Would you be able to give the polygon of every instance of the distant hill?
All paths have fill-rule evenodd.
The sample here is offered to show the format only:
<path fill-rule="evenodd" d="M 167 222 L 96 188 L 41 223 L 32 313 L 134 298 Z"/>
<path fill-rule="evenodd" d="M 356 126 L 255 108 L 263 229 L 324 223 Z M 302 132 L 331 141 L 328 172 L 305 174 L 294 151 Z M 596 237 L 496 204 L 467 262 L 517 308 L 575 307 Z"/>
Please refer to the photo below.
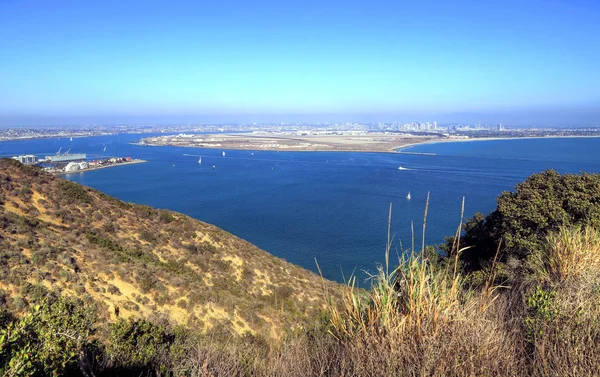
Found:
<path fill-rule="evenodd" d="M 177 213 L 124 202 L 92 189 L 46 173 L 34 167 L 24 166 L 14 160 L 0 159 L 0 302 L 13 311 L 22 311 L 49 292 L 59 295 L 77 296 L 91 305 L 96 305 L 104 318 L 111 319 L 134 316 L 168 320 L 200 331 L 221 328 L 240 334 L 248 332 L 271 336 L 314 319 L 325 307 L 323 283 L 331 290 L 335 285 L 306 270 L 276 257 L 216 227 Z"/>

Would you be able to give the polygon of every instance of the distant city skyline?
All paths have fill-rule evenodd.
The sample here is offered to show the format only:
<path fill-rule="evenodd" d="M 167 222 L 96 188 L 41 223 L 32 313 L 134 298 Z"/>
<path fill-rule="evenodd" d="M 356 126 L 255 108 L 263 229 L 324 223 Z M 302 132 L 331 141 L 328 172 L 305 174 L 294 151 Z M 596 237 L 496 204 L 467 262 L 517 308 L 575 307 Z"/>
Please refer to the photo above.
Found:
<path fill-rule="evenodd" d="M 162 115 L 62 116 L 0 116 L 0 128 L 13 127 L 101 125 L 115 125 L 138 124 L 142 125 L 195 124 L 217 124 L 288 123 L 347 123 L 435 122 L 442 124 L 474 124 L 479 123 L 491 125 L 503 124 L 509 127 L 600 127 L 600 108 L 585 108 L 581 107 L 572 112 L 567 109 L 544 109 L 513 111 L 507 110 L 501 113 L 452 113 L 442 114 L 438 113 L 404 114 L 249 114 Z"/>
<path fill-rule="evenodd" d="M 147 123 L 353 122 L 434 121 L 441 123 L 500 123 L 517 126 L 600 126 L 600 23 L 600 4 L 592 0 L 510 0 L 499 2 L 430 0 L 422 2 L 396 1 L 290 1 L 260 0 L 255 2 L 229 1 L 145 1 L 61 2 L 5 0 L 0 16 L 0 127 L 20 126 Z"/>

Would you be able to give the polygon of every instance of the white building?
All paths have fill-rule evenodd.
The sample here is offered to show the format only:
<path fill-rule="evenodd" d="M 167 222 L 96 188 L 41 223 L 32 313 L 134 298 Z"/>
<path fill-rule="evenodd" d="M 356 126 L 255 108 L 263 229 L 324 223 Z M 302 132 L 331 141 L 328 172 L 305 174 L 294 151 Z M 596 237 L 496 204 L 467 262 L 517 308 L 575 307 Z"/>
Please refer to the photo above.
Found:
<path fill-rule="evenodd" d="M 35 155 L 18 155 L 20 156 L 15 156 L 11 158 L 22 163 L 23 164 L 35 164 L 37 161 L 37 159 Z"/>
<path fill-rule="evenodd" d="M 83 170 L 88 168 L 89 167 L 87 162 L 81 162 L 78 164 L 80 169 Z"/>
<path fill-rule="evenodd" d="M 79 163 L 73 162 L 69 162 L 64 169 L 65 172 L 74 172 L 80 170 L 80 166 Z"/>

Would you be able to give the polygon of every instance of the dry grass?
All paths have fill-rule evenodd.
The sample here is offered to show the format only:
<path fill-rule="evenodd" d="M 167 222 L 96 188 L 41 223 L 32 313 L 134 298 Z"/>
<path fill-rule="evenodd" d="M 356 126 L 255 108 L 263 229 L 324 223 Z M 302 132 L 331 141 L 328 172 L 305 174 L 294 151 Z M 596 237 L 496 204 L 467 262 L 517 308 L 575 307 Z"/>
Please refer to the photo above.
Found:
<path fill-rule="evenodd" d="M 597 230 L 588 226 L 583 228 L 579 227 L 571 229 L 567 228 L 563 228 L 556 232 L 549 235 L 547 239 L 547 251 L 544 255 L 544 263 L 548 277 L 552 281 L 569 279 L 572 280 L 577 280 L 591 273 L 597 274 L 600 270 L 600 235 Z"/>
<path fill-rule="evenodd" d="M 350 376 L 464 377 L 479 376 L 518 377 L 600 376 L 600 294 L 598 280 L 592 269 L 583 274 L 569 275 L 573 278 L 552 281 L 538 280 L 511 281 L 511 288 L 494 287 L 492 275 L 478 289 L 464 285 L 462 277 L 451 264 L 441 266 L 421 253 L 412 252 L 390 273 L 387 265 L 380 266 L 369 291 L 354 288 L 355 279 L 351 279 L 344 292 L 340 307 L 331 304 L 329 323 L 285 338 L 277 342 L 266 342 L 254 337 L 238 338 L 204 337 L 191 343 L 176 364 L 174 375 L 207 376 L 269 376 L 288 377 L 321 376 L 335 377 Z M 561 231 L 563 241 L 582 235 L 579 229 Z M 557 256 L 549 252 L 549 259 Z"/>
<path fill-rule="evenodd" d="M 36 301 L 29 297 L 17 297 L 27 281 L 61 294 L 82 297 L 89 305 L 98 305 L 104 319 L 134 316 L 143 318 L 157 314 L 165 315 L 174 323 L 185 325 L 197 331 L 223 327 L 241 335 L 246 332 L 273 335 L 309 322 L 327 306 L 321 291 L 321 280 L 317 275 L 279 259 L 216 227 L 176 213 L 123 202 L 91 189 L 5 159 L 0 159 L 0 283 L 6 287 L 8 309 L 21 312 Z M 219 308 L 226 315 L 211 315 L 209 307 Z"/>
<path fill-rule="evenodd" d="M 484 284 L 477 288 L 466 286 L 456 264 L 448 263 L 441 266 L 424 252 L 417 254 L 412 250 L 407 258 L 400 260 L 397 268 L 388 273 L 388 266 L 380 266 L 368 292 L 355 289 L 353 278 L 345 289 L 341 306 L 331 306 L 331 334 L 339 342 L 333 357 L 339 357 L 335 376 L 353 375 L 382 376 L 600 376 L 600 251 L 600 231 L 589 228 L 562 229 L 549 237 L 541 271 L 531 279 L 510 281 L 511 287 L 494 286 L 495 260 Z M 454 246 L 458 248 L 461 240 L 457 238 Z M 456 257 L 461 250 L 450 254 Z"/>
<path fill-rule="evenodd" d="M 0 253 L 0 286 L 12 296 L 23 294 L 27 279 L 78 295 L 80 287 L 117 300 L 136 295 L 151 301 L 139 306 L 159 311 L 181 301 L 189 312 L 214 302 L 213 310 L 195 314 L 199 319 L 193 328 L 203 328 L 214 335 L 197 337 L 165 363 L 174 366 L 173 375 L 206 376 L 327 376 L 331 377 L 354 376 L 534 376 L 600 376 L 600 231 L 590 228 L 564 228 L 548 237 L 544 251 L 532 265 L 536 270 L 526 278 L 514 277 L 504 288 L 494 284 L 496 259 L 479 286 L 468 285 L 457 261 L 461 251 L 459 230 L 449 259 L 441 263 L 435 255 L 428 252 L 422 236 L 420 252 L 411 247 L 395 268 L 390 269 L 391 228 L 391 206 L 385 264 L 378 268 L 369 291 L 356 288 L 356 277 L 351 277 L 347 286 L 341 288 L 323 280 L 322 287 L 312 274 L 270 256 L 220 230 L 182 216 L 172 219 L 161 217 L 151 209 L 107 199 L 94 190 L 68 187 L 73 193 L 89 202 L 56 209 L 56 179 L 44 176 L 33 179 L 13 175 L 8 181 L 0 170 L 0 187 L 6 202 L 1 206 Z M 86 224 L 102 236 L 93 243 L 85 237 L 84 222 L 101 210 L 103 218 Z M 137 237 L 121 238 L 110 236 L 108 220 L 118 219 L 119 232 L 150 239 L 141 243 Z M 264 329 L 253 336 L 238 337 L 218 332 L 224 326 L 248 333 L 251 328 Z M 327 302 L 328 319 L 320 323 L 313 322 L 316 307 Z M 311 320 L 284 335 L 277 321 L 291 330 L 295 321 L 311 315 Z M 104 294 L 105 285 L 117 283 L 121 295 Z M 56 219 L 56 223 L 33 222 L 41 212 Z M 317 300 L 312 308 L 300 306 L 313 298 Z M 34 192 L 34 210 L 25 184 Z M 155 238 L 149 237 L 147 230 L 158 230 Z M 326 301 L 319 296 L 320 287 L 325 291 Z M 141 249 L 140 255 L 122 251 Z M 427 209 L 424 215 L 423 234 L 427 224 Z M 157 303 L 164 293 L 166 302 Z M 204 242 L 209 233 L 212 244 Z M 114 260 L 121 253 L 125 260 Z M 43 195 L 44 205 L 36 193 Z"/>

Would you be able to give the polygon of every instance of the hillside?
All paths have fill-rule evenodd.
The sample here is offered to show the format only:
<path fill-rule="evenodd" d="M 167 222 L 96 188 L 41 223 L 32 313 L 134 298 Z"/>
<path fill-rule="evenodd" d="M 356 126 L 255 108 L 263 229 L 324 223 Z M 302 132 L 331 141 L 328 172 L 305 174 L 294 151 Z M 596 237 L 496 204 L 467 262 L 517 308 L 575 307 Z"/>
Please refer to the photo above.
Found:
<path fill-rule="evenodd" d="M 0 298 L 11 311 L 23 311 L 50 291 L 59 295 L 76 296 L 97 307 L 103 318 L 111 320 L 136 316 L 185 325 L 194 330 L 226 329 L 239 334 L 248 332 L 265 336 L 273 336 L 315 318 L 325 307 L 322 278 L 310 272 L 276 257 L 216 227 L 181 214 L 123 202 L 97 191 L 45 173 L 36 168 L 21 165 L 13 160 L 1 159 L 0 164 Z M 332 288 L 335 283 L 325 282 Z"/>
<path fill-rule="evenodd" d="M 0 280 L 3 292 L 0 298 L 0 376 L 142 376 L 407 376 L 498 376 L 571 377 L 600 375 L 600 233 L 597 221 L 600 174 L 561 175 L 551 171 L 533 175 L 498 198 L 498 207 L 488 216 L 476 216 L 465 223 L 461 239 L 452 239 L 437 253 L 433 247 L 413 251 L 390 271 L 387 266 L 379 266 L 369 291 L 346 287 L 344 291 L 306 271 L 278 259 L 214 227 L 179 214 L 121 202 L 96 191 L 6 160 L 0 160 L 0 251 Z M 320 293 L 323 288 L 342 295 L 326 297 L 340 305 L 326 305 Z M 491 260 L 486 246 L 498 242 Z M 107 321 L 94 319 L 99 312 Z"/>

